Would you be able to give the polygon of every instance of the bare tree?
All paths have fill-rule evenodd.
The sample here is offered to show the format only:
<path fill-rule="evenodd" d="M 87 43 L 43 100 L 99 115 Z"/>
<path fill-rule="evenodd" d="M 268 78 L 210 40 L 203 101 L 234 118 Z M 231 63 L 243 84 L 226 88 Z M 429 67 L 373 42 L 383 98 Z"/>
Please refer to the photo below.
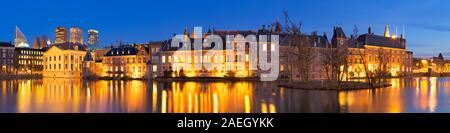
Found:
<path fill-rule="evenodd" d="M 377 62 L 377 67 L 374 71 L 374 79 L 376 83 L 381 83 L 381 80 L 387 76 L 389 75 L 389 64 L 390 58 L 388 57 L 391 57 L 389 52 L 384 52 L 384 49 L 380 47 L 377 51 L 376 58 L 371 58 Z"/>
<path fill-rule="evenodd" d="M 287 34 L 287 38 L 289 43 L 289 47 L 294 49 L 288 51 L 288 60 L 289 64 L 288 68 L 290 73 L 291 73 L 290 79 L 292 80 L 293 75 L 293 71 L 297 71 L 300 75 L 300 79 L 304 82 L 309 82 L 310 80 L 310 74 L 312 66 L 313 60 L 315 57 L 315 53 L 312 45 L 315 40 L 317 39 L 317 35 L 307 36 L 303 34 L 302 33 L 300 29 L 301 29 L 302 23 L 296 24 L 291 21 L 287 12 L 284 12 L 284 16 L 286 21 L 285 28 L 285 30 Z"/>
<path fill-rule="evenodd" d="M 370 86 L 373 86 L 372 79 L 373 81 L 373 76 L 372 72 L 368 69 L 368 64 L 365 58 L 364 54 L 365 54 L 363 50 L 365 49 L 358 49 L 359 54 L 360 56 L 360 60 L 363 65 L 365 74 L 367 76 L 365 76 L 367 81 Z"/>
<path fill-rule="evenodd" d="M 341 45 L 343 46 L 338 46 L 333 50 L 333 54 L 334 60 L 332 64 L 333 71 L 335 72 L 336 79 L 338 87 L 341 85 L 342 81 L 344 81 L 344 77 L 347 76 L 348 78 L 348 73 L 347 75 L 348 69 L 348 46 L 346 45 Z"/>

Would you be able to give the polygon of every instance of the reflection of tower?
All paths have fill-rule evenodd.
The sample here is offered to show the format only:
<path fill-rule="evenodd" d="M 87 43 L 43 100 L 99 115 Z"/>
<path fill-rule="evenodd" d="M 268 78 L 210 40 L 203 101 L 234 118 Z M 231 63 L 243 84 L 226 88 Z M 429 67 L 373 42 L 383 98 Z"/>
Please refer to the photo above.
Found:
<path fill-rule="evenodd" d="M 77 27 L 71 27 L 70 30 L 70 43 L 77 44 L 84 44 L 83 39 L 83 30 L 81 28 Z"/>
<path fill-rule="evenodd" d="M 29 43 L 28 45 L 27 40 L 25 36 L 20 29 L 16 26 L 15 36 L 14 43 L 15 47 L 29 47 Z"/>
<path fill-rule="evenodd" d="M 68 36 L 67 29 L 64 27 L 57 27 L 55 30 L 55 34 L 56 34 L 54 42 L 54 44 L 58 44 L 67 43 Z"/>
<path fill-rule="evenodd" d="M 99 32 L 96 30 L 91 29 L 89 30 L 88 31 L 88 44 L 90 49 L 93 50 L 97 49 L 97 47 L 99 43 Z"/>

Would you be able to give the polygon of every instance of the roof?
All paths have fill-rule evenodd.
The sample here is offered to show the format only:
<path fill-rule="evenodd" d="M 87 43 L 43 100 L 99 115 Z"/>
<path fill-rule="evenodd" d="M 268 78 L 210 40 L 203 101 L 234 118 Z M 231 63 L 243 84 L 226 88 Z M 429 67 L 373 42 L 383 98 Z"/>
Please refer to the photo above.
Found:
<path fill-rule="evenodd" d="M 3 47 L 14 47 L 11 42 L 0 42 L 0 46 Z"/>
<path fill-rule="evenodd" d="M 405 49 L 405 39 L 401 38 L 394 38 L 386 37 L 378 35 L 370 34 L 363 34 L 357 38 L 359 42 L 365 45 L 369 45 L 386 47 L 395 48 Z"/>
<path fill-rule="evenodd" d="M 118 47 L 112 48 L 104 55 L 107 56 L 118 56 L 133 55 L 137 55 L 138 51 L 138 49 L 130 45 L 123 45 Z"/>
<path fill-rule="evenodd" d="M 81 51 L 85 51 L 87 50 L 86 46 L 82 44 L 66 43 L 63 43 L 59 44 L 55 44 L 50 47 L 57 47 L 62 50 L 76 50 L 76 48 Z"/>
<path fill-rule="evenodd" d="M 268 35 L 268 41 L 271 41 L 270 35 L 279 35 L 279 40 L 280 45 L 288 46 L 288 38 L 287 34 L 273 34 L 268 30 L 260 30 L 256 31 L 248 30 L 240 30 L 242 31 L 236 30 L 221 30 L 223 31 L 217 30 L 212 30 L 214 31 L 209 31 L 203 35 L 203 39 L 204 38 L 210 35 L 218 35 L 222 40 L 222 48 L 224 49 L 228 49 L 230 48 L 226 47 L 226 43 L 227 35 L 237 35 L 239 34 L 245 37 L 249 35 L 256 35 L 258 41 L 259 35 Z M 161 46 L 161 50 L 164 51 L 175 51 L 179 49 L 183 46 L 183 43 L 180 43 L 178 47 L 172 47 L 171 45 L 172 39 L 168 39 L 170 40 L 163 41 L 163 45 Z M 316 43 L 310 43 L 315 47 L 326 47 L 328 40 L 325 36 L 320 35 L 316 35 L 317 39 L 313 41 Z M 203 46 L 203 42 L 202 44 L 202 48 L 203 50 L 207 50 L 213 48 L 217 44 L 213 43 L 212 42 L 211 46 Z M 191 45 L 191 50 L 194 50 L 194 39 L 190 37 Z M 312 38 L 315 36 L 313 35 L 301 35 L 307 38 Z"/>
<path fill-rule="evenodd" d="M 43 49 L 38 49 L 32 48 L 20 47 L 16 47 L 15 49 L 16 51 L 21 50 L 28 50 L 41 51 L 46 51 Z"/>
<path fill-rule="evenodd" d="M 333 38 L 347 38 L 342 28 L 343 27 L 335 27 L 333 31 Z"/>
<path fill-rule="evenodd" d="M 85 61 L 94 61 L 91 53 L 90 54 L 90 50 L 87 50 L 86 53 L 84 60 Z"/>

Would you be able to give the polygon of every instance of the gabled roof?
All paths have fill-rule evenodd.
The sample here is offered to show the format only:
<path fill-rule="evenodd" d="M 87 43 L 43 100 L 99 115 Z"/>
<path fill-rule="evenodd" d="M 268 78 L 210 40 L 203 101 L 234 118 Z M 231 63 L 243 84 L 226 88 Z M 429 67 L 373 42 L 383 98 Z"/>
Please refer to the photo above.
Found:
<path fill-rule="evenodd" d="M 3 47 L 14 47 L 11 42 L 0 42 L 0 46 Z"/>
<path fill-rule="evenodd" d="M 401 38 L 394 38 L 386 37 L 378 35 L 370 34 L 364 34 L 360 36 L 359 35 L 358 40 L 359 42 L 365 45 L 369 45 L 386 47 L 395 48 L 405 49 L 405 39 Z"/>
<path fill-rule="evenodd" d="M 80 51 L 85 51 L 87 50 L 86 46 L 81 44 L 66 43 L 63 43 L 59 44 L 55 44 L 50 47 L 57 47 L 62 50 L 76 50 L 76 49 Z"/>
<path fill-rule="evenodd" d="M 105 56 L 120 56 L 133 55 L 137 55 L 138 51 L 138 49 L 130 45 L 124 45 L 122 46 L 117 47 L 113 48 L 112 48 L 107 52 Z"/>
<path fill-rule="evenodd" d="M 343 27 L 335 27 L 333 31 L 333 38 L 347 38 L 342 28 Z"/>
<path fill-rule="evenodd" d="M 94 61 L 94 60 L 91 53 L 90 54 L 90 50 L 87 50 L 86 53 L 84 60 L 85 61 Z"/>

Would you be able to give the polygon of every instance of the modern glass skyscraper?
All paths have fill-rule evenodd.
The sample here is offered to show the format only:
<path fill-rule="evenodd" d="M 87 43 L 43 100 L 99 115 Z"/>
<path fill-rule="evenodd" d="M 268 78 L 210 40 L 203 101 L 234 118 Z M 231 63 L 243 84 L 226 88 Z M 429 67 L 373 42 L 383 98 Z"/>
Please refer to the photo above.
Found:
<path fill-rule="evenodd" d="M 81 28 L 77 27 L 71 27 L 70 30 L 70 43 L 75 44 L 84 44 L 83 34 L 83 30 Z"/>
<path fill-rule="evenodd" d="M 54 42 L 54 44 L 58 44 L 67 43 L 68 35 L 67 29 L 64 27 L 57 27 L 55 30 L 55 34 L 56 34 Z"/>
<path fill-rule="evenodd" d="M 89 30 L 88 31 L 88 43 L 89 47 L 91 50 L 96 49 L 99 43 L 99 32 L 97 30 L 91 29 Z"/>

